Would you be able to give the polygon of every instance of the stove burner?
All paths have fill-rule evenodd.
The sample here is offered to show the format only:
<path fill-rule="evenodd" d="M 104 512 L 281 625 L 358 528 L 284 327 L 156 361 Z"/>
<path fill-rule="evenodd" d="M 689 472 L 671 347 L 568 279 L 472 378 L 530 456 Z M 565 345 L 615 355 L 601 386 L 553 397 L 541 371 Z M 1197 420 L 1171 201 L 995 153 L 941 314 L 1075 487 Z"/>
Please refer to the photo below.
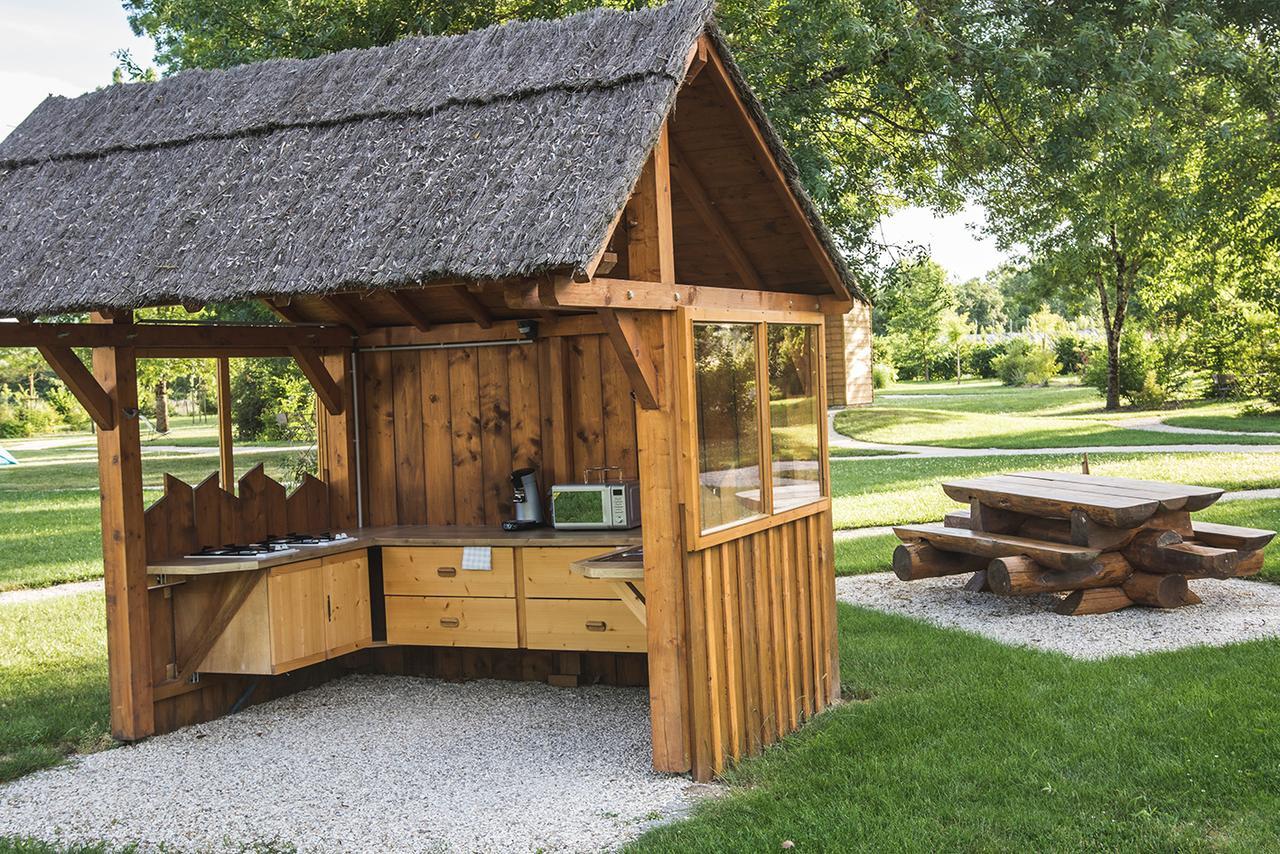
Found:
<path fill-rule="evenodd" d="M 260 542 L 245 544 L 227 544 L 220 546 L 207 546 L 187 556 L 194 558 L 263 558 L 290 553 L 301 547 L 316 547 L 351 539 L 348 534 L 325 532 L 315 534 L 295 533 L 282 536 L 269 534 Z"/>

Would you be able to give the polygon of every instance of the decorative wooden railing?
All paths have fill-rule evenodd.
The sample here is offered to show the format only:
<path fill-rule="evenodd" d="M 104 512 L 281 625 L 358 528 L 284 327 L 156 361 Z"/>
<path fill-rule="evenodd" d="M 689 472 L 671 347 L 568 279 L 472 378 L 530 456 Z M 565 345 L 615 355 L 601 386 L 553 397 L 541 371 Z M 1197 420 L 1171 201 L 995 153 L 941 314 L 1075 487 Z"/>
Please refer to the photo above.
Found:
<path fill-rule="evenodd" d="M 293 532 L 317 532 L 327 530 L 330 525 L 328 486 L 312 475 L 304 475 L 302 483 L 291 493 L 265 474 L 263 464 L 258 464 L 238 481 L 238 496 L 220 488 L 216 472 L 194 487 L 171 475 L 165 474 L 165 494 L 145 511 L 146 558 L 152 563 L 191 553 L 205 546 L 258 541 L 271 534 L 280 535 Z"/>

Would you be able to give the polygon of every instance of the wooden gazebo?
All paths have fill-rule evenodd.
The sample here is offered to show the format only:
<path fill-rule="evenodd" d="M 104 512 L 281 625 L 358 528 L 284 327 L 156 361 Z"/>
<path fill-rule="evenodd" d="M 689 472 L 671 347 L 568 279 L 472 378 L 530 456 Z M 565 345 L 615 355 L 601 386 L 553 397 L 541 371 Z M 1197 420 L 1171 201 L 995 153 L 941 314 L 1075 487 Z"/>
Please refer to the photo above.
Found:
<path fill-rule="evenodd" d="M 649 685 L 655 768 L 707 778 L 796 728 L 839 696 L 822 322 L 862 299 L 777 137 L 728 53 L 706 0 L 681 0 L 637 13 L 595 12 L 298 61 L 274 61 L 47 100 L 0 145 L 0 317 L 0 346 L 37 346 L 91 415 L 98 429 L 112 726 L 119 739 L 141 739 L 353 671 Z M 318 473 L 290 495 L 257 468 L 235 484 L 225 472 L 195 487 L 170 478 L 163 498 L 144 509 L 136 377 L 139 357 L 293 357 L 320 399 Z M 640 483 L 640 529 L 501 531 L 511 512 L 510 472 L 533 466 L 544 488 L 607 466 Z M 203 546 L 319 529 L 350 533 L 350 540 L 287 557 L 221 562 L 184 557 Z M 268 326 L 138 322 L 135 309 L 261 299 L 282 321 Z M 642 544 L 644 569 L 624 583 L 570 571 L 586 555 Z M 488 565 L 471 572 L 453 554 L 477 547 Z M 89 324 L 43 320 L 88 311 Z M 93 348 L 91 372 L 72 348 Z"/>

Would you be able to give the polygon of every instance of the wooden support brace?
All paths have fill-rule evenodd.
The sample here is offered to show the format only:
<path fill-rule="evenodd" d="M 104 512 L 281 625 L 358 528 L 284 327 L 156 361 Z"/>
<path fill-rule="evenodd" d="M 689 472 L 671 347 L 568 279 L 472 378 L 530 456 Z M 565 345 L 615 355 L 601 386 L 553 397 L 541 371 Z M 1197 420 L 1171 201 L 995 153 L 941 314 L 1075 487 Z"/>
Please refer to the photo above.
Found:
<path fill-rule="evenodd" d="M 325 297 L 324 301 L 339 317 L 342 323 L 356 333 L 362 335 L 367 333 L 370 328 L 368 323 L 355 307 L 352 299 L 349 295 L 341 294 L 336 294 Z"/>
<path fill-rule="evenodd" d="M 199 628 L 177 666 L 176 678 L 156 686 L 156 698 L 161 698 L 182 692 L 191 676 L 198 670 L 200 664 L 243 605 L 251 592 L 262 576 L 262 572 L 246 571 L 226 574 L 221 586 L 217 608 Z"/>
<path fill-rule="evenodd" d="M 291 303 L 287 298 L 262 299 L 263 304 L 278 317 L 283 320 L 290 323 L 303 323 L 307 322 L 306 318 Z"/>
<path fill-rule="evenodd" d="M 405 293 L 396 291 L 390 291 L 385 294 L 406 317 L 416 329 L 425 333 L 431 329 L 432 323 L 426 312 Z"/>
<path fill-rule="evenodd" d="M 636 400 L 643 409 L 653 410 L 659 408 L 659 397 L 657 369 L 639 330 L 633 313 L 614 309 L 600 309 L 598 313 L 631 384 Z"/>
<path fill-rule="evenodd" d="M 110 397 L 69 346 L 38 346 L 40 353 L 71 391 L 90 416 L 100 430 L 112 430 L 115 424 L 114 411 Z"/>
<path fill-rule="evenodd" d="M 745 287 L 756 290 L 764 290 L 764 284 L 742 246 L 735 236 L 734 230 L 724 218 L 709 196 L 681 150 L 672 140 L 670 145 L 672 182 L 680 189 L 699 217 L 718 242 Z"/>
<path fill-rule="evenodd" d="M 289 350 L 300 368 L 311 384 L 321 402 L 330 415 L 336 416 L 342 414 L 344 408 L 343 393 L 330 374 L 318 353 L 312 350 L 294 347 Z"/>
<path fill-rule="evenodd" d="M 624 580 L 609 581 L 612 589 L 618 597 L 639 620 L 642 625 L 647 625 L 646 603 L 643 596 L 631 582 Z"/>
<path fill-rule="evenodd" d="M 975 498 L 970 500 L 969 522 L 968 529 L 977 532 L 1002 533 L 1014 533 L 1019 529 L 1027 517 L 1023 514 L 986 505 Z"/>
<path fill-rule="evenodd" d="M 489 311 L 472 292 L 462 285 L 452 286 L 452 292 L 468 315 L 482 328 L 487 329 L 493 326 L 493 317 Z"/>

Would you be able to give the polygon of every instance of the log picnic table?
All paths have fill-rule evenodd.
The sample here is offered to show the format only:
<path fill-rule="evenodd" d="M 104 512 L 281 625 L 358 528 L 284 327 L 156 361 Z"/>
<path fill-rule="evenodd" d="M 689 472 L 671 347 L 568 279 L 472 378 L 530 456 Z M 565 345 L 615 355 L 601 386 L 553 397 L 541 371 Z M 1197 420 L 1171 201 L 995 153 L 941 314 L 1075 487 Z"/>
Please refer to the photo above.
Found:
<path fill-rule="evenodd" d="M 904 542 L 894 551 L 893 570 L 902 581 L 972 573 L 964 589 L 1007 595 L 1066 593 L 1056 611 L 1067 616 L 1106 613 L 1134 605 L 1169 609 L 1201 602 L 1188 587 L 1188 579 L 1224 579 L 1256 575 L 1263 566 L 1263 548 L 1274 538 L 1274 531 L 1193 521 L 1190 514 L 1213 504 L 1224 494 L 1222 489 L 1141 480 L 1066 473 L 1027 472 L 945 482 L 941 487 L 948 496 L 969 506 L 948 514 L 941 524 L 895 526 L 894 533 Z"/>

